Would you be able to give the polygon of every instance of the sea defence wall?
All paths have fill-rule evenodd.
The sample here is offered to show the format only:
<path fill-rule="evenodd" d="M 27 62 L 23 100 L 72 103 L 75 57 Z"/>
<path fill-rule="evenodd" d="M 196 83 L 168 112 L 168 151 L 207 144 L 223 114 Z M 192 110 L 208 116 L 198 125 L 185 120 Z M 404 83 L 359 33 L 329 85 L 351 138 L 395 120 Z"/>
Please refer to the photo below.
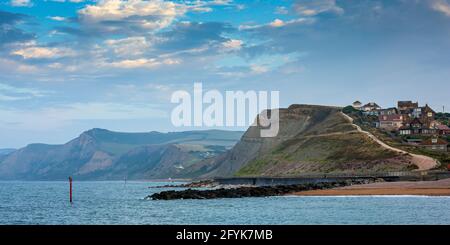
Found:
<path fill-rule="evenodd" d="M 339 178 L 335 177 L 321 178 L 315 178 L 293 177 L 237 177 L 235 178 L 217 178 L 213 181 L 221 185 L 242 185 L 265 186 L 288 185 L 293 185 L 311 183 L 321 183 L 334 182 L 343 180 L 360 179 L 375 179 L 372 177 L 357 178 L 351 177 L 343 177 Z M 395 181 L 394 179 L 389 181 Z"/>
<path fill-rule="evenodd" d="M 450 171 L 417 171 L 413 172 L 394 172 L 363 174 L 322 174 L 306 175 L 291 177 L 242 177 L 220 178 L 215 178 L 213 181 L 221 185 L 243 185 L 264 186 L 287 185 L 292 185 L 310 183 L 321 183 L 341 181 L 349 180 L 364 179 L 370 180 L 377 179 L 382 179 L 389 182 L 400 181 L 429 181 L 450 178 Z"/>

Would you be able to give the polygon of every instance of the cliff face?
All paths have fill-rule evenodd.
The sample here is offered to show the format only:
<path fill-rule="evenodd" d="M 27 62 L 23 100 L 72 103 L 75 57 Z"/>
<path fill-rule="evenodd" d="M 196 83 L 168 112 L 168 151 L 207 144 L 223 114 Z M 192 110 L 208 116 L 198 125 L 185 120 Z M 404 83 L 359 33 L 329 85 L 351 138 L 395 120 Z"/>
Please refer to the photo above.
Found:
<path fill-rule="evenodd" d="M 352 124 L 340 113 L 340 108 L 324 106 L 304 105 L 293 105 L 288 108 L 280 110 L 280 128 L 278 136 L 271 138 L 260 138 L 260 127 L 250 127 L 239 142 L 226 154 L 216 159 L 212 164 L 211 171 L 202 177 L 225 176 L 286 176 L 304 173 L 325 172 L 406 170 L 412 167 L 407 157 L 385 149 L 362 133 L 356 131 Z"/>
<path fill-rule="evenodd" d="M 192 164 L 211 158 L 223 153 L 237 142 L 241 136 L 242 132 L 225 131 L 215 130 L 166 133 L 153 132 L 147 133 L 128 133 L 114 132 L 102 129 L 93 129 L 83 133 L 78 137 L 65 144 L 61 145 L 32 144 L 0 157 L 0 179 L 35 180 L 60 180 L 65 179 L 69 176 L 73 176 L 78 179 L 139 179 L 193 177 L 190 168 Z M 206 173 L 202 170 L 196 174 Z"/>

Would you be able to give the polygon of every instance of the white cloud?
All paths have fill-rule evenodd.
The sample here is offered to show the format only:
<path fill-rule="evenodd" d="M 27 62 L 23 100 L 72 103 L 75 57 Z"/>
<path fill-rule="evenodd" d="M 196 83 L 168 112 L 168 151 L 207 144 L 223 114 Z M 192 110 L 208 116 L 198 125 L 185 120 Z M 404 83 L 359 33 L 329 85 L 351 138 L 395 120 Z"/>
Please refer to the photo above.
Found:
<path fill-rule="evenodd" d="M 450 2 L 446 0 L 435 0 L 434 2 L 433 0 L 431 7 L 435 10 L 444 14 L 450 17 Z"/>
<path fill-rule="evenodd" d="M 58 62 L 54 63 L 52 63 L 47 66 L 50 68 L 55 69 L 59 69 L 63 68 L 63 64 L 62 64 Z"/>
<path fill-rule="evenodd" d="M 243 4 L 234 4 L 232 0 L 212 0 L 208 1 L 202 0 L 203 1 L 198 0 L 196 1 L 186 1 L 184 2 L 184 6 L 188 11 L 205 13 L 214 11 L 214 6 L 227 6 L 229 7 L 234 6 L 236 10 L 241 10 L 245 9 L 245 5 Z"/>
<path fill-rule="evenodd" d="M 190 8 L 191 11 L 195 12 L 206 13 L 214 11 L 212 10 L 214 9 L 210 7 L 200 6 L 194 6 Z"/>
<path fill-rule="evenodd" d="M 227 41 L 222 43 L 222 44 L 226 51 L 227 50 L 238 50 L 242 48 L 243 42 L 242 40 L 232 39 L 231 39 Z"/>
<path fill-rule="evenodd" d="M 276 19 L 269 24 L 269 25 L 273 27 L 280 27 L 285 25 L 285 24 L 282 20 L 278 19 Z"/>
<path fill-rule="evenodd" d="M 281 19 L 276 19 L 269 23 L 260 25 L 243 25 L 239 26 L 239 29 L 242 30 L 249 30 L 256 29 L 264 27 L 268 27 L 277 28 L 292 24 L 300 24 L 298 23 L 305 24 L 310 24 L 314 22 L 314 19 L 312 18 L 297 18 L 299 19 L 294 19 L 286 21 L 280 20 Z"/>
<path fill-rule="evenodd" d="M 236 7 L 237 10 L 240 11 L 246 9 L 246 6 L 243 4 L 237 4 Z"/>
<path fill-rule="evenodd" d="M 78 3 L 85 2 L 85 0 L 52 0 L 50 1 L 56 2 L 60 2 L 62 3 L 67 2 Z"/>
<path fill-rule="evenodd" d="M 244 5 L 234 5 L 231 0 L 192 1 L 137 0 L 100 0 L 92 4 L 88 4 L 77 12 L 80 20 L 86 29 L 99 29 L 106 33 L 123 32 L 123 31 L 134 32 L 140 28 L 151 31 L 156 31 L 170 26 L 178 17 L 182 16 L 188 12 L 210 12 L 214 10 L 213 6 L 235 6 L 239 9 Z"/>
<path fill-rule="evenodd" d="M 65 17 L 57 16 L 49 16 L 48 18 L 55 21 L 64 21 L 67 19 Z"/>
<path fill-rule="evenodd" d="M 12 101 L 25 100 L 30 99 L 33 97 L 27 96 L 14 96 L 2 94 L 0 91 L 0 101 L 9 102 L 7 101 Z"/>
<path fill-rule="evenodd" d="M 268 67 L 263 65 L 259 65 L 253 64 L 251 66 L 250 64 L 250 69 L 252 73 L 256 74 L 260 74 L 268 72 L 271 69 Z"/>
<path fill-rule="evenodd" d="M 288 9 L 286 7 L 282 6 L 278 6 L 277 8 L 276 6 L 275 13 L 278 14 L 282 14 L 284 15 L 289 13 Z"/>
<path fill-rule="evenodd" d="M 24 100 L 31 99 L 39 97 L 42 97 L 49 93 L 49 92 L 36 89 L 32 88 L 27 88 L 17 87 L 6 84 L 0 83 L 0 101 L 11 101 Z"/>
<path fill-rule="evenodd" d="M 75 52 L 71 49 L 67 48 L 57 48 L 55 47 L 51 48 L 47 47 L 31 46 L 32 47 L 27 47 L 13 51 L 11 54 L 21 56 L 26 59 L 33 59 L 46 58 L 44 59 L 57 58 L 71 56 L 75 56 Z"/>
<path fill-rule="evenodd" d="M 10 73 L 34 73 L 38 71 L 37 67 L 33 65 L 25 64 L 11 60 L 5 59 L 0 58 L 0 70 L 3 74 Z"/>
<path fill-rule="evenodd" d="M 88 5 L 84 8 L 78 11 L 79 16 L 83 22 L 94 23 L 99 23 L 103 21 L 118 21 L 125 20 L 132 17 L 133 19 L 130 23 L 146 29 L 152 30 L 164 28 L 170 25 L 177 16 L 183 15 L 186 11 L 184 5 L 174 3 L 169 1 L 155 0 L 151 1 L 135 0 L 103 0 L 94 5 Z"/>
<path fill-rule="evenodd" d="M 159 84 L 150 84 L 146 85 L 147 88 L 156 90 L 160 92 L 167 92 L 171 90 L 172 89 L 171 86 Z"/>
<path fill-rule="evenodd" d="M 141 59 L 133 59 L 135 60 L 128 59 L 115 62 L 108 63 L 105 65 L 124 69 L 147 68 L 153 68 L 164 65 L 175 65 L 180 63 L 182 61 L 175 59 L 168 59 L 170 58 L 160 60 L 158 59 L 152 58 L 148 59 L 144 58 L 139 58 Z"/>
<path fill-rule="evenodd" d="M 58 70 L 58 71 L 73 72 L 80 70 L 82 68 L 79 66 L 71 65 L 67 65 L 57 62 L 53 63 L 51 63 L 47 65 L 48 68 Z"/>
<path fill-rule="evenodd" d="M 302 54 L 300 53 L 292 53 L 288 54 L 263 54 L 250 60 L 245 59 L 236 57 L 230 60 L 225 60 L 217 64 L 219 70 L 218 74 L 225 76 L 247 77 L 253 75 L 259 75 L 265 73 L 277 71 L 281 72 L 285 74 L 293 74 L 294 72 L 295 66 L 297 66 L 297 70 L 299 70 L 299 65 L 298 61 Z"/>
<path fill-rule="evenodd" d="M 148 40 L 144 37 L 127 37 L 129 38 L 119 39 L 113 39 L 107 40 L 104 42 L 108 48 L 112 50 L 115 54 L 121 56 L 121 57 L 136 56 L 141 55 L 147 50 L 151 47 L 151 43 L 147 41 Z"/>
<path fill-rule="evenodd" d="M 32 6 L 32 4 L 31 0 L 11 0 L 10 3 L 12 6 L 19 7 L 28 7 Z"/>
<path fill-rule="evenodd" d="M 299 14 L 303 16 L 315 16 L 315 15 L 323 13 L 328 12 L 334 13 L 339 15 L 344 13 L 343 9 L 337 5 L 335 0 L 297 0 L 294 5 L 294 10 Z"/>
<path fill-rule="evenodd" d="M 233 1 L 234 0 L 211 0 L 213 1 L 209 1 L 208 3 L 212 5 L 231 5 Z M 208 1 L 204 1 L 206 2 Z"/>

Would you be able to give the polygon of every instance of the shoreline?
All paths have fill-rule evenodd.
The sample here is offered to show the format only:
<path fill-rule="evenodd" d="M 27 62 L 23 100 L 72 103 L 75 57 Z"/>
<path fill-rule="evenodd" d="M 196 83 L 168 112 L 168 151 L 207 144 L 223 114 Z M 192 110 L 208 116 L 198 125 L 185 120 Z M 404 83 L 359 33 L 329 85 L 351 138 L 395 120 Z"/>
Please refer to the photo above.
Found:
<path fill-rule="evenodd" d="M 432 181 L 402 182 L 383 182 L 359 185 L 355 185 L 324 190 L 312 190 L 296 192 L 291 194 L 297 196 L 384 196 L 395 195 L 397 196 L 402 195 L 431 196 L 450 196 L 450 179 L 442 179 L 444 180 Z"/>

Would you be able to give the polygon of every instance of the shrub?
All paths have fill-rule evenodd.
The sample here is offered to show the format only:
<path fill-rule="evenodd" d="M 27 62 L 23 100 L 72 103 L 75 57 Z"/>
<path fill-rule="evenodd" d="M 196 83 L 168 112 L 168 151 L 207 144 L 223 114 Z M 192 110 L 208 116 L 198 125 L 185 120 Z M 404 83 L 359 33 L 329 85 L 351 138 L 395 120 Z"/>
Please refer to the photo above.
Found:
<path fill-rule="evenodd" d="M 358 112 L 360 111 L 356 109 L 352 106 L 350 105 L 345 107 L 342 109 L 343 114 L 344 113 L 347 114 L 351 114 L 357 112 Z"/>

